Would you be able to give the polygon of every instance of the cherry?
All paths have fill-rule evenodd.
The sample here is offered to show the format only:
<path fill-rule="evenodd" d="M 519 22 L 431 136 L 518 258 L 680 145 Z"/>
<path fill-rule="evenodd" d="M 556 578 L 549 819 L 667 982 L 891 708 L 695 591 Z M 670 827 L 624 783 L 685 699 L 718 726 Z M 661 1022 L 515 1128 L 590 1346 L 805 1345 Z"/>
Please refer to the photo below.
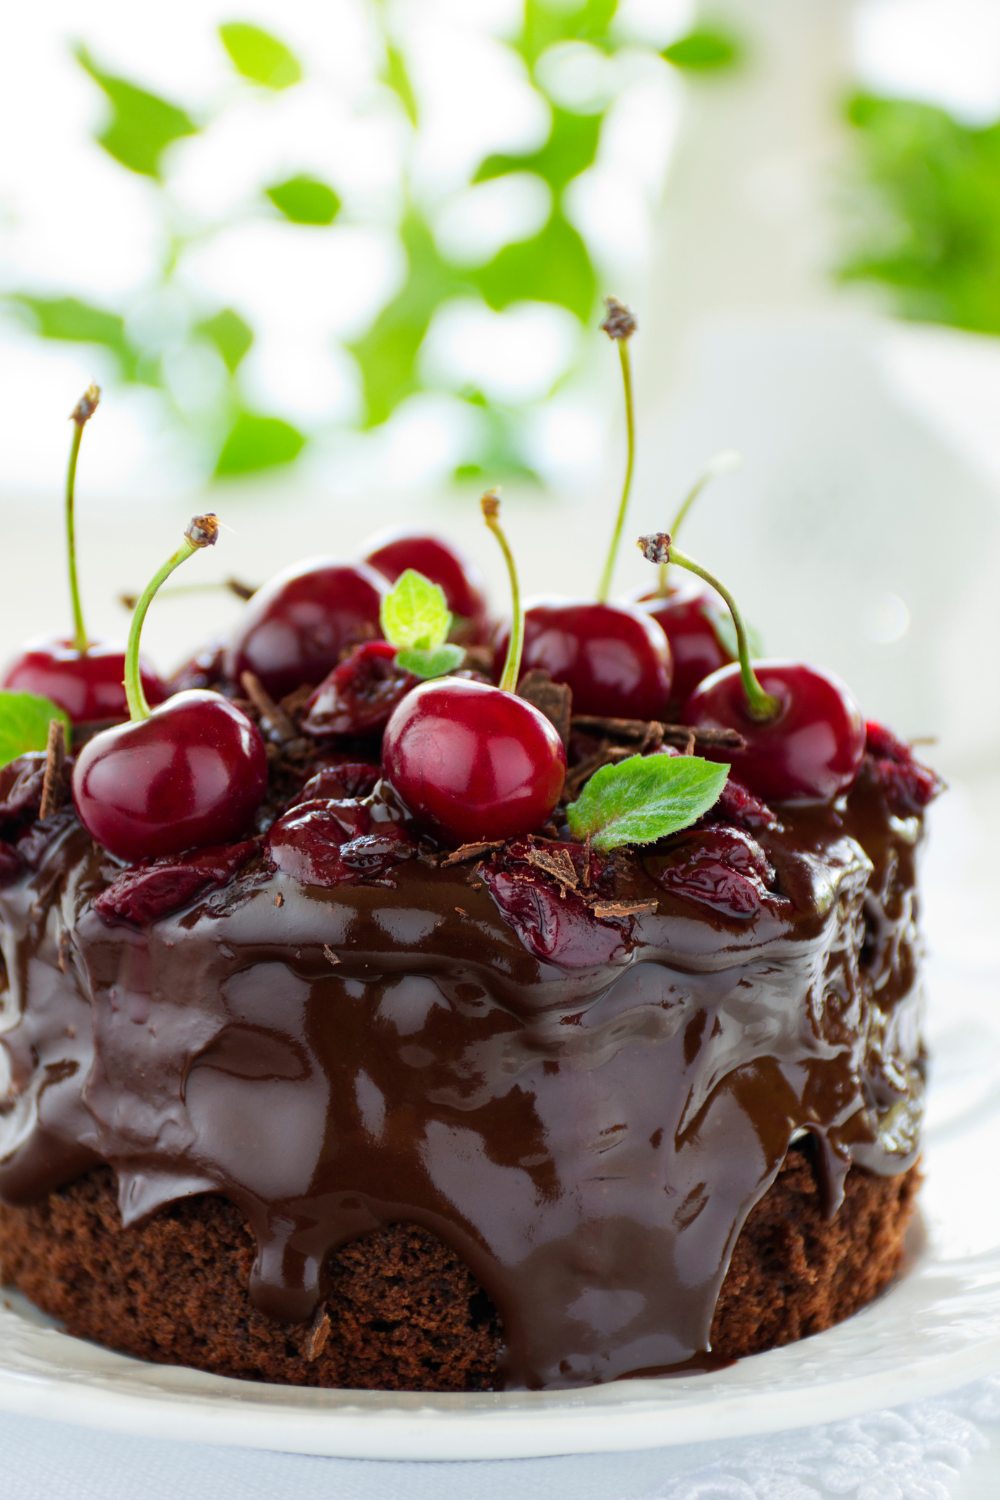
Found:
<path fill-rule="evenodd" d="M 33 693 L 48 698 L 64 710 L 74 724 L 123 719 L 128 712 L 124 687 L 124 647 L 113 641 L 90 639 L 85 628 L 78 579 L 75 540 L 75 478 L 83 431 L 100 402 L 100 389 L 90 385 L 71 414 L 73 429 L 65 492 L 65 517 L 68 575 L 74 630 L 72 638 L 47 638 L 29 642 L 5 669 L 0 685 L 6 689 Z M 143 687 L 150 701 L 158 704 L 168 695 L 168 688 L 152 668 L 142 664 Z"/>
<path fill-rule="evenodd" d="M 28 643 L 18 657 L 6 668 L 1 685 L 6 689 L 33 693 L 48 698 L 64 710 L 75 725 L 121 719 L 128 711 L 123 683 L 125 659 L 124 647 L 113 641 L 91 640 L 82 655 L 74 641 L 66 639 L 44 639 Z M 148 664 L 142 663 L 140 668 L 144 691 L 150 704 L 160 704 L 168 695 L 168 687 Z"/>
<path fill-rule="evenodd" d="M 393 584 L 407 569 L 412 568 L 443 589 L 449 610 L 457 617 L 452 635 L 461 640 L 481 639 L 487 622 L 487 606 L 482 579 L 474 564 L 442 539 L 429 534 L 394 531 L 377 538 L 364 560 Z"/>
<path fill-rule="evenodd" d="M 731 594 L 715 577 L 672 545 L 669 534 L 661 533 L 639 539 L 641 548 L 651 562 L 671 561 L 701 577 L 720 593 L 733 615 L 740 660 L 716 671 L 692 692 L 683 710 L 684 721 L 698 728 L 735 729 L 743 736 L 743 750 L 714 750 L 709 754 L 732 764 L 741 783 L 765 801 L 829 801 L 853 785 L 864 754 L 865 735 L 860 710 L 845 685 L 833 675 L 802 663 L 786 661 L 751 664 L 745 624 Z"/>
<path fill-rule="evenodd" d="M 541 827 L 551 813 L 562 791 L 566 766 L 565 749 L 553 725 L 534 706 L 514 695 L 521 662 L 524 624 L 515 565 L 498 519 L 499 501 L 494 493 L 483 496 L 483 515 L 499 542 L 508 569 L 512 595 L 512 630 L 500 686 L 448 677 L 423 682 L 404 697 L 391 716 L 383 738 L 382 763 L 385 777 L 416 817 L 455 842 L 515 838 Z"/>
<path fill-rule="evenodd" d="M 318 684 L 336 665 L 345 649 L 379 635 L 379 613 L 386 582 L 380 573 L 365 564 L 345 564 L 322 559 L 294 566 L 280 573 L 253 596 L 223 658 L 225 675 L 237 683 L 247 671 L 255 675 L 272 697 L 279 699 L 303 684 Z"/>
<path fill-rule="evenodd" d="M 534 600 L 525 611 L 524 669 L 543 669 L 555 680 L 571 687 L 575 713 L 643 719 L 664 719 L 671 694 L 672 670 L 670 647 L 660 626 L 639 605 L 552 599 Z"/>
<path fill-rule="evenodd" d="M 97 734 L 79 752 L 72 775 L 73 795 L 78 816 L 92 837 L 116 856 L 129 862 L 174 855 L 192 848 L 227 844 L 243 833 L 267 790 L 267 760 L 264 742 L 256 726 L 240 709 L 217 693 L 196 689 L 178 693 L 152 712 L 144 695 L 138 665 L 141 630 L 150 602 L 165 579 L 198 548 L 214 544 L 219 528 L 215 516 L 195 517 L 185 535 L 185 541 L 154 577 L 138 602 L 131 627 L 125 665 L 125 687 L 132 720 Z"/>

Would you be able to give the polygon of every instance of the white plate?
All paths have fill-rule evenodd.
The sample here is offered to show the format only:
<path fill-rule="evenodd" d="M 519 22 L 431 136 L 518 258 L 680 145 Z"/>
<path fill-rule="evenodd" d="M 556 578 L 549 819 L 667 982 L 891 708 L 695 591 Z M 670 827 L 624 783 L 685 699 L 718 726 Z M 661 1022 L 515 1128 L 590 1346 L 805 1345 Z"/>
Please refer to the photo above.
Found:
<path fill-rule="evenodd" d="M 508 1458 L 636 1449 L 760 1434 L 839 1419 L 934 1394 L 1000 1368 L 1000 1197 L 995 1190 L 995 1165 L 1000 1144 L 1000 1033 L 992 1019 L 997 977 L 953 971 L 935 982 L 935 1013 L 950 1017 L 949 1027 L 934 1040 L 935 1071 L 921 1216 L 906 1274 L 881 1300 L 838 1328 L 794 1345 L 745 1360 L 717 1374 L 622 1382 L 571 1393 L 526 1393 L 437 1396 L 307 1390 L 239 1382 L 178 1368 L 149 1365 L 70 1338 L 15 1295 L 0 1306 L 0 1409 L 150 1436 L 356 1458 L 461 1459 Z M 970 992 L 979 988 L 983 1002 L 969 1009 Z"/>

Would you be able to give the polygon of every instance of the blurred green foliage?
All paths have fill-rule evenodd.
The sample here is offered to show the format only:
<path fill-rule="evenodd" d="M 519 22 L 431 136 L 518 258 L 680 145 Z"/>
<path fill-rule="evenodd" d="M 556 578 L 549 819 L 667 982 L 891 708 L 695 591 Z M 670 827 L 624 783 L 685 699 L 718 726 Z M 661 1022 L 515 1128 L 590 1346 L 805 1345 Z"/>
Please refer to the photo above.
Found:
<path fill-rule="evenodd" d="M 852 250 L 838 269 L 842 280 L 873 282 L 889 289 L 895 310 L 908 318 L 945 324 L 970 331 L 1000 334 L 1000 122 L 982 126 L 965 124 L 937 105 L 861 92 L 849 99 L 846 116 L 856 135 L 861 170 L 859 227 Z"/>
<path fill-rule="evenodd" d="M 121 166 L 150 180 L 162 224 L 163 259 L 141 291 L 141 317 L 127 298 L 121 306 L 94 306 L 72 294 L 45 296 L 15 291 L 6 302 L 44 338 L 93 345 L 104 351 L 118 379 L 158 389 L 181 430 L 197 443 L 207 472 L 218 478 L 245 475 L 295 461 L 314 436 L 275 413 L 257 410 L 244 389 L 243 364 L 256 339 L 245 310 L 200 305 L 185 279 L 176 277 L 188 248 L 229 227 L 226 223 L 187 224 L 170 191 L 171 146 L 198 135 L 216 117 L 207 104 L 199 116 L 104 69 L 84 46 L 74 56 L 105 97 L 107 111 L 94 139 Z M 545 184 L 550 204 L 547 219 L 532 235 L 502 245 L 481 264 L 462 264 L 443 250 L 436 231 L 439 208 L 419 202 L 404 165 L 397 237 L 406 266 L 402 281 L 363 333 L 348 345 L 359 373 L 362 427 L 384 424 L 406 398 L 429 387 L 421 353 L 435 315 L 449 300 L 473 298 L 498 312 L 524 302 L 553 303 L 583 326 L 593 318 L 603 271 L 568 210 L 569 189 L 598 159 L 606 113 L 570 108 L 555 99 L 545 81 L 545 60 L 551 49 L 576 40 L 609 55 L 628 43 L 616 33 L 617 0 L 524 0 L 517 26 L 502 41 L 516 55 L 550 119 L 542 144 L 519 153 L 489 155 L 473 170 L 469 186 L 526 173 Z M 491 479 L 531 474 L 523 409 L 488 403 L 480 390 L 446 391 L 465 406 L 468 443 L 455 472 L 465 477 L 487 473 Z M 280 91 L 294 88 L 305 77 L 301 61 L 281 38 L 252 23 L 234 20 L 219 27 L 219 40 L 238 78 L 250 89 Z M 293 232 L 337 234 L 350 218 L 335 185 L 302 171 L 260 187 L 256 212 L 277 218 Z M 421 108 L 403 44 L 393 35 L 382 0 L 371 0 L 382 57 L 378 75 L 412 133 L 420 129 Z M 732 67 L 743 55 L 737 38 L 702 26 L 655 53 L 668 65 L 698 74 Z M 218 378 L 198 404 L 186 399 L 172 358 L 180 348 L 207 351 L 218 360 Z M 573 351 L 556 381 L 566 380 L 578 355 Z"/>

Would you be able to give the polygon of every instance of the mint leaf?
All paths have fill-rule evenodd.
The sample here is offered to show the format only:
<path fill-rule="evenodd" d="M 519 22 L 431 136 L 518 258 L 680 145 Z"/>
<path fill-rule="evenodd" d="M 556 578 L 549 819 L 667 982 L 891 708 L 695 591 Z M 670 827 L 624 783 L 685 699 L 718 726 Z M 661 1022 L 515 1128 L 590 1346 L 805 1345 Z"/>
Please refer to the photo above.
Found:
<path fill-rule="evenodd" d="M 219 36 L 236 70 L 249 81 L 274 90 L 282 90 L 299 82 L 303 76 L 301 65 L 293 52 L 273 34 L 253 24 L 244 22 L 230 22 L 219 26 Z"/>
<path fill-rule="evenodd" d="M 406 569 L 383 600 L 380 615 L 384 639 L 404 650 L 415 648 L 421 651 L 433 651 L 444 644 L 451 628 L 452 619 L 443 590 L 414 569 Z"/>
<path fill-rule="evenodd" d="M 46 750 L 50 723 L 54 719 L 62 720 L 66 727 L 68 741 L 71 727 L 69 718 L 64 711 L 49 699 L 29 693 L 0 690 L 0 766 L 4 766 L 27 752 Z"/>
<path fill-rule="evenodd" d="M 596 849 L 607 851 L 626 844 L 645 844 L 655 842 L 692 824 L 718 801 L 730 769 L 698 757 L 655 754 L 646 757 L 637 755 L 619 763 L 599 769 L 585 785 L 578 799 L 567 807 L 567 820 L 572 834 L 579 839 L 588 839 Z"/>
<path fill-rule="evenodd" d="M 423 679 L 427 679 L 445 675 L 458 669 L 465 659 L 465 651 L 461 646 L 446 643 L 433 649 L 404 648 L 397 651 L 396 662 L 399 667 Z"/>
<path fill-rule="evenodd" d="M 728 611 L 707 606 L 702 612 L 713 631 L 720 646 L 732 662 L 738 660 L 738 642 L 734 623 Z M 745 624 L 749 650 L 752 658 L 760 658 L 765 654 L 761 634 L 750 623 Z"/>

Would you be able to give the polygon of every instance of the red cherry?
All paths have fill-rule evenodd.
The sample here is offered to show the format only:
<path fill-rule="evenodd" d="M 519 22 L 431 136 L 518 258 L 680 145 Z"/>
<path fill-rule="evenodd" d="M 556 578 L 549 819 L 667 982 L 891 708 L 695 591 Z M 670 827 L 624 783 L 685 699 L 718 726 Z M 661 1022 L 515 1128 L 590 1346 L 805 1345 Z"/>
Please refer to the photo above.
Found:
<path fill-rule="evenodd" d="M 575 713 L 641 719 L 663 719 L 671 693 L 672 671 L 670 648 L 662 629 L 638 605 L 552 599 L 536 601 L 526 609 L 522 670 L 537 668 L 547 671 L 554 680 L 567 684 L 572 690 Z"/>
<path fill-rule="evenodd" d="M 318 684 L 337 663 L 346 648 L 379 635 L 379 615 L 386 584 L 381 574 L 364 564 L 344 564 L 329 560 L 314 560 L 280 572 L 252 597 L 224 657 L 224 673 L 236 683 L 246 671 L 256 675 L 270 695 L 279 699 L 302 684 Z"/>
<path fill-rule="evenodd" d="M 367 553 L 365 560 L 391 583 L 395 582 L 407 568 L 414 569 L 443 590 L 449 610 L 462 621 L 473 627 L 473 633 L 481 632 L 487 617 L 487 606 L 482 579 L 474 564 L 442 539 L 429 534 L 395 531 L 376 538 L 374 548 Z"/>
<path fill-rule="evenodd" d="M 124 719 L 129 714 L 124 687 L 125 648 L 113 641 L 90 641 L 86 653 L 81 654 L 74 642 L 67 639 L 46 639 L 28 643 L 20 654 L 6 668 L 1 685 L 6 689 L 33 693 L 50 699 L 66 712 L 74 724 Z M 150 704 L 160 704 L 168 695 L 168 687 L 148 664 L 142 663 L 141 670 L 143 687 Z"/>
<path fill-rule="evenodd" d="M 171 855 L 193 848 L 230 843 L 246 830 L 267 788 L 267 756 L 262 736 L 247 716 L 221 695 L 198 689 L 177 694 L 147 717 L 114 727 L 94 736 L 79 753 L 72 773 L 73 797 L 80 820 L 97 843 L 128 863 Z"/>
<path fill-rule="evenodd" d="M 383 773 L 413 814 L 452 841 L 505 840 L 533 832 L 548 819 L 562 791 L 566 765 L 565 750 L 553 725 L 529 703 L 487 683 L 448 678 L 425 682 L 408 694 L 393 712 L 385 732 L 382 754 Z"/>
<path fill-rule="evenodd" d="M 731 660 L 713 628 L 710 617 L 719 613 L 714 593 L 688 575 L 682 575 L 677 581 L 670 583 L 667 594 L 644 594 L 636 602 L 664 631 L 670 644 L 673 666 L 672 694 L 675 701 L 683 702 L 702 680 Z"/>
<path fill-rule="evenodd" d="M 834 675 L 800 663 L 783 661 L 753 663 L 759 686 L 781 705 L 775 716 L 763 722 L 751 716 L 739 664 L 728 664 L 701 683 L 689 698 L 683 713 L 684 721 L 700 728 L 737 729 L 747 742 L 745 750 L 712 752 L 715 758 L 731 762 L 740 781 L 765 801 L 829 801 L 850 787 L 858 774 L 865 746 L 865 729 L 860 710 L 846 686 Z"/>

